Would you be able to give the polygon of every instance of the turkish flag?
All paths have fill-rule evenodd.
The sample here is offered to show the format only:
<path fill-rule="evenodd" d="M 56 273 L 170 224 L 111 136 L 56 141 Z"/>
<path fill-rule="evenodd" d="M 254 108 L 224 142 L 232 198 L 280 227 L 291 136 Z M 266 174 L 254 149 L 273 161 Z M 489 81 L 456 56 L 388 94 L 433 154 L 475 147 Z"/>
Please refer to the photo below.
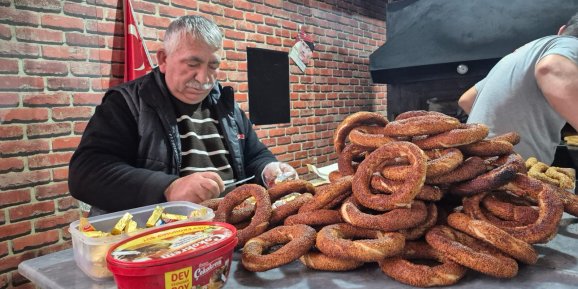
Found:
<path fill-rule="evenodd" d="M 152 68 L 152 63 L 144 42 L 140 35 L 133 13 L 130 0 L 124 0 L 124 40 L 125 56 L 124 79 L 125 82 L 135 79 L 149 72 Z"/>

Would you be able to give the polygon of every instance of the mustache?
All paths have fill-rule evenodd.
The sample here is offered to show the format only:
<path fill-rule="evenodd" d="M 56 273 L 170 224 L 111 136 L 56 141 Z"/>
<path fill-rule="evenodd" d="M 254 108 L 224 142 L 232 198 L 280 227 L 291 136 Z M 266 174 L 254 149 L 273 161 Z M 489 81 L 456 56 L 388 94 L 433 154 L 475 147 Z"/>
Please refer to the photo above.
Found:
<path fill-rule="evenodd" d="M 187 87 L 196 89 L 201 90 L 206 90 L 211 89 L 214 85 L 214 81 L 211 82 L 201 83 L 197 81 L 190 81 L 186 83 L 186 85 Z"/>

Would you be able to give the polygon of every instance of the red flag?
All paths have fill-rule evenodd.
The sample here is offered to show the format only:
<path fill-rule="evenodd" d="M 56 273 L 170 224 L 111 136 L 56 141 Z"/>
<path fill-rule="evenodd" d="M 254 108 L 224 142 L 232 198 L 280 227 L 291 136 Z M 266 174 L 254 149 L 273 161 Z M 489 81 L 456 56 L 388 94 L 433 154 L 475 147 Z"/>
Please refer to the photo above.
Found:
<path fill-rule="evenodd" d="M 125 58 L 124 77 L 124 81 L 130 81 L 148 73 L 153 67 L 148 51 L 140 35 L 137 24 L 134 17 L 130 0 L 124 0 L 124 38 Z"/>

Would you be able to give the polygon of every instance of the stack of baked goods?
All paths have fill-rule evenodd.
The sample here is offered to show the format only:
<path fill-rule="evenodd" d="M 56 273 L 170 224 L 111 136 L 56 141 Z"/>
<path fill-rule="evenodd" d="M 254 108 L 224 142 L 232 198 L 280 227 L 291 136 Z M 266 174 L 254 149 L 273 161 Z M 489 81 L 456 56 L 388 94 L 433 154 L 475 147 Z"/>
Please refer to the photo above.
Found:
<path fill-rule="evenodd" d="M 576 175 L 576 171 L 572 168 L 565 168 L 553 166 L 549 166 L 545 163 L 541 162 L 534 157 L 531 157 L 526 160 L 525 165 L 528 171 L 528 176 L 567 190 L 573 191 L 575 189 Z"/>
<path fill-rule="evenodd" d="M 570 136 L 565 136 L 564 139 L 567 145 L 576 146 L 578 146 L 578 135 L 568 135 Z"/>
<path fill-rule="evenodd" d="M 330 175 L 331 184 L 315 188 L 305 180 L 294 180 L 281 183 L 268 190 L 257 185 L 243 185 L 219 200 L 213 200 L 203 204 L 216 209 L 216 221 L 228 222 L 238 227 L 239 246 L 242 250 L 242 263 L 247 270 L 258 272 L 268 270 L 298 260 L 312 270 L 347 271 L 369 264 L 376 264 L 388 276 L 400 282 L 421 287 L 453 285 L 471 270 L 498 278 L 512 278 L 518 273 L 518 263 L 534 264 L 539 258 L 532 244 L 548 242 L 555 236 L 563 211 L 578 217 L 578 201 L 574 195 L 563 189 L 529 176 L 524 161 L 513 149 L 520 137 L 514 132 L 487 139 L 488 129 L 484 124 L 462 124 L 456 119 L 441 113 L 421 111 L 411 111 L 400 115 L 391 123 L 379 113 L 359 112 L 346 117 L 334 133 L 334 146 L 338 156 L 338 170 Z M 426 265 L 413 259 L 434 259 L 437 265 Z M 288 200 L 272 208 L 272 203 Z"/>

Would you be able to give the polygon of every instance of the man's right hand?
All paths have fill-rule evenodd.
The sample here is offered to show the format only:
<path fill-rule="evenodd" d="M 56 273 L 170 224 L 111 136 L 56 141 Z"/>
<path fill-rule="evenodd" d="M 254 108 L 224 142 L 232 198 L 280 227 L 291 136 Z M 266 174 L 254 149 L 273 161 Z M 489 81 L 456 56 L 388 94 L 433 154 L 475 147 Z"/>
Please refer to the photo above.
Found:
<path fill-rule="evenodd" d="M 224 189 L 224 183 L 218 174 L 214 172 L 199 172 L 176 179 L 175 181 L 171 183 L 164 193 L 167 201 L 189 201 L 197 204 L 208 199 L 217 198 Z"/>

